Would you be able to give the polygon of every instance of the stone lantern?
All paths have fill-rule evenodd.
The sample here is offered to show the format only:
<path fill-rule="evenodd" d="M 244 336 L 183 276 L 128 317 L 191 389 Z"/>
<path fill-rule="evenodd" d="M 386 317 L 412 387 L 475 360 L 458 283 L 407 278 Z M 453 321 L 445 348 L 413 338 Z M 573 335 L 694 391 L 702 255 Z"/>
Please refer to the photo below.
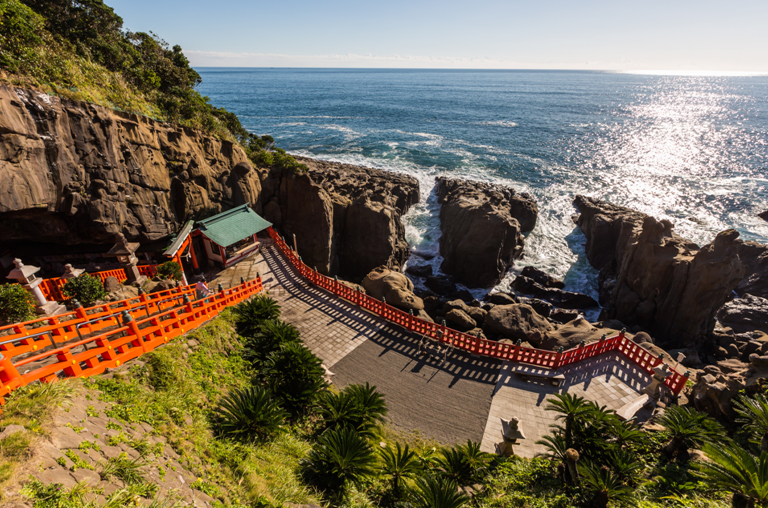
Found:
<path fill-rule="evenodd" d="M 651 383 L 643 389 L 643 393 L 647 394 L 654 399 L 659 399 L 661 392 L 661 388 L 666 379 L 671 373 L 669 367 L 666 363 L 662 363 L 653 368 L 654 373 L 651 379 Z"/>
<path fill-rule="evenodd" d="M 44 280 L 34 275 L 40 270 L 40 267 L 30 266 L 25 266 L 19 258 L 13 260 L 16 267 L 8 274 L 8 279 L 15 279 L 25 289 L 31 293 L 37 302 L 36 309 L 37 313 L 43 315 L 53 315 L 67 311 L 65 307 L 56 302 L 48 302 L 39 286 Z"/>
<path fill-rule="evenodd" d="M 83 273 L 85 272 L 85 269 L 78 269 L 74 268 L 71 264 L 64 265 L 65 272 L 62 274 L 61 279 L 70 279 L 79 277 Z"/>
<path fill-rule="evenodd" d="M 137 266 L 138 260 L 135 255 L 135 252 L 138 248 L 140 244 L 138 242 L 134 243 L 129 243 L 123 234 L 121 233 L 117 235 L 117 240 L 115 244 L 107 253 L 108 256 L 115 256 L 125 272 L 128 283 L 138 283 L 140 287 L 148 278 L 140 274 Z"/>
<path fill-rule="evenodd" d="M 512 416 L 509 420 L 501 419 L 503 443 L 499 446 L 501 454 L 508 457 L 514 455 L 513 446 L 517 444 L 519 440 L 526 439 L 522 429 L 522 425 L 520 419 Z"/>

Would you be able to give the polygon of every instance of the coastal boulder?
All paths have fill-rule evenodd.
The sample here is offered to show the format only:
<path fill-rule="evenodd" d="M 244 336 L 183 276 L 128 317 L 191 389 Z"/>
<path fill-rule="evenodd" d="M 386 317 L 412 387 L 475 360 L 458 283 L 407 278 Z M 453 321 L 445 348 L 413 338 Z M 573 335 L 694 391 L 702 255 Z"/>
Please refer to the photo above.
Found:
<path fill-rule="evenodd" d="M 556 279 L 545 272 L 532 266 L 525 266 L 521 272 L 521 275 L 530 279 L 544 287 L 560 289 L 564 289 L 564 282 Z"/>
<path fill-rule="evenodd" d="M 557 350 L 560 346 L 565 350 L 578 346 L 582 341 L 586 344 L 597 341 L 605 334 L 607 334 L 607 330 L 597 328 L 590 324 L 586 319 L 579 317 L 546 334 L 542 340 L 541 347 L 548 350 Z"/>
<path fill-rule="evenodd" d="M 758 214 L 757 216 L 762 219 L 766 221 L 768 221 L 768 210 L 767 210 Z"/>
<path fill-rule="evenodd" d="M 457 281 L 469 287 L 491 287 L 500 281 L 513 261 L 522 255 L 524 241 L 522 233 L 534 228 L 539 209 L 532 197 L 502 186 L 485 183 L 439 177 L 436 186 L 438 201 L 441 205 L 440 216 L 442 235 L 440 239 L 440 252 L 444 259 L 440 270 L 454 276 Z"/>
<path fill-rule="evenodd" d="M 460 308 L 454 308 L 445 313 L 445 320 L 462 332 L 474 329 L 477 325 L 476 321 Z"/>
<path fill-rule="evenodd" d="M 727 303 L 721 307 L 717 314 L 717 319 L 722 325 L 731 329 L 737 333 L 742 333 L 757 330 L 768 333 L 768 299 L 747 294 L 742 297 L 736 298 Z"/>
<path fill-rule="evenodd" d="M 485 318 L 483 328 L 484 332 L 509 338 L 520 339 L 527 342 L 536 333 L 543 335 L 554 330 L 553 326 L 543 317 L 538 314 L 531 306 L 523 304 L 512 304 L 510 305 L 497 305 L 490 310 Z"/>
<path fill-rule="evenodd" d="M 378 267 L 370 272 L 362 281 L 362 285 L 368 295 L 381 301 L 382 297 L 386 299 L 386 303 L 403 310 L 414 310 L 415 314 L 424 309 L 424 302 L 413 293 L 413 283 L 404 274 L 389 269 L 385 267 Z"/>
<path fill-rule="evenodd" d="M 560 289 L 549 287 L 544 287 L 525 276 L 519 274 L 512 283 L 513 288 L 522 293 L 530 295 L 541 300 L 545 300 L 558 307 L 568 309 L 584 309 L 598 306 L 598 302 L 591 297 L 580 293 L 571 292 Z"/>

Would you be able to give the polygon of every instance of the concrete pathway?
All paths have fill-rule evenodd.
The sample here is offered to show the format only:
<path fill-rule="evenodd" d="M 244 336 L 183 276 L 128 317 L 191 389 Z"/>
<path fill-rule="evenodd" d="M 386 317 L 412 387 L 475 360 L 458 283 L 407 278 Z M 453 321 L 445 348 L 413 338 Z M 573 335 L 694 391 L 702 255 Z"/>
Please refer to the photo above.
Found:
<path fill-rule="evenodd" d="M 239 277 L 253 278 L 258 270 L 266 289 L 281 305 L 282 317 L 298 328 L 305 343 L 324 363 L 334 375 L 336 386 L 369 382 L 385 395 L 391 422 L 406 430 L 416 430 L 426 437 L 448 444 L 471 440 L 480 442 L 483 450 L 493 453 L 501 439 L 501 418 L 520 417 L 527 438 L 515 449 L 518 455 L 532 457 L 543 449 L 534 442 L 549 433 L 556 413 L 544 410 L 548 396 L 567 390 L 615 410 L 634 399 L 649 380 L 646 374 L 620 354 L 612 353 L 563 369 L 567 381 L 560 387 L 534 381 L 521 381 L 515 372 L 528 367 L 483 357 L 476 357 L 457 350 L 450 352 L 446 359 L 420 354 L 419 337 L 304 281 L 270 241 L 263 242 L 263 251 L 226 270 L 219 276 L 225 288 L 239 283 Z"/>
<path fill-rule="evenodd" d="M 646 373 L 618 352 L 613 352 L 559 370 L 567 379 L 559 388 L 545 382 L 522 381 L 516 372 L 530 367 L 504 362 L 494 394 L 481 446 L 481 450 L 493 453 L 502 441 L 502 431 L 501 418 L 508 419 L 514 416 L 520 419 L 525 439 L 515 446 L 515 454 L 529 458 L 546 450 L 535 442 L 551 432 L 551 426 L 557 423 L 555 419 L 557 413 L 545 410 L 549 398 L 554 394 L 566 392 L 580 396 L 613 410 L 617 410 L 638 397 L 640 391 L 650 380 Z"/>

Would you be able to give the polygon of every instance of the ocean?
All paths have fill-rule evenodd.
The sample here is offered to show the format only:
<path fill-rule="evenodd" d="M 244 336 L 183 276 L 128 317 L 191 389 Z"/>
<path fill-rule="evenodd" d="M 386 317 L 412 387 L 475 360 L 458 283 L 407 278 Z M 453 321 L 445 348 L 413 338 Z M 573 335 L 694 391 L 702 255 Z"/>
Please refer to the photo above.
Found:
<path fill-rule="evenodd" d="M 724 229 L 735 228 L 745 240 L 768 242 L 768 223 L 755 215 L 768 209 L 768 76 L 683 76 L 591 71 L 509 71 L 198 68 L 203 81 L 198 90 L 215 105 L 235 112 L 248 132 L 273 135 L 277 145 L 297 155 L 374 167 L 413 175 L 420 180 L 423 201 L 405 216 L 408 242 L 413 250 L 438 252 L 439 210 L 433 190 L 435 177 L 445 175 L 499 183 L 534 195 L 540 212 L 536 228 L 526 236 L 525 255 L 498 287 L 504 290 L 522 267 L 531 264 L 565 280 L 567 289 L 597 296 L 597 274 L 585 259 L 585 237 L 573 224 L 573 197 L 581 193 L 673 221 L 676 232 L 702 245 Z M 438 255 L 432 262 L 438 267 L 441 259 Z"/>

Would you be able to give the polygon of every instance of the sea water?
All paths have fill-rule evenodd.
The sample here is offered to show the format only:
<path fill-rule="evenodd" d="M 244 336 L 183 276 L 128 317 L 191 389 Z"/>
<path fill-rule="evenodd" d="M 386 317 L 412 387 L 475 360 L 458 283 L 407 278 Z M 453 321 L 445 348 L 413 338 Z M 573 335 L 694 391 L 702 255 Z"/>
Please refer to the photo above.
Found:
<path fill-rule="evenodd" d="M 703 245 L 724 229 L 736 228 L 743 239 L 768 242 L 768 223 L 755 215 L 768 209 L 768 76 L 685 76 L 583 71 L 501 71 L 200 68 L 203 82 L 199 89 L 215 105 L 235 112 L 249 132 L 273 135 L 277 145 L 293 154 L 384 169 L 413 175 L 420 181 L 422 201 L 405 216 L 407 239 L 413 251 L 438 254 L 430 263 L 439 268 L 439 209 L 434 192 L 435 177 L 442 175 L 499 183 L 535 196 L 540 213 L 535 229 L 525 237 L 525 254 L 498 287 L 504 290 L 521 267 L 531 264 L 565 280 L 567 289 L 597 295 L 596 273 L 585 259 L 584 236 L 573 223 L 573 197 L 581 193 L 673 221 L 676 232 Z"/>

